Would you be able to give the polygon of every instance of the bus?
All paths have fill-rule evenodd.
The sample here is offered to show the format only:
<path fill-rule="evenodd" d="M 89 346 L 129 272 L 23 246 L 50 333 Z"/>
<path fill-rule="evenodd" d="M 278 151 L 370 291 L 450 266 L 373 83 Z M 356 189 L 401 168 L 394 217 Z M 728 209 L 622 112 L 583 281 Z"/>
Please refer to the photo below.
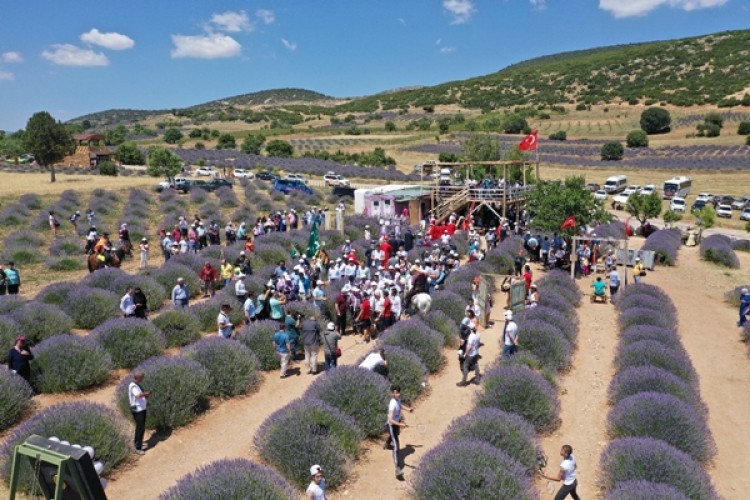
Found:
<path fill-rule="evenodd" d="M 668 180 L 664 182 L 663 191 L 663 199 L 668 200 L 674 197 L 685 198 L 690 192 L 692 184 L 692 180 L 688 177 L 680 176 Z"/>

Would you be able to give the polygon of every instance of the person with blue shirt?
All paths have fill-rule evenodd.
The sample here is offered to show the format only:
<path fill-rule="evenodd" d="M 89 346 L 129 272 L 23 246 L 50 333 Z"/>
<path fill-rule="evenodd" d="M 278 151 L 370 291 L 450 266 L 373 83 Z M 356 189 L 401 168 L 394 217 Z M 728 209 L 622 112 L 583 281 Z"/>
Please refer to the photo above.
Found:
<path fill-rule="evenodd" d="M 750 294 L 747 288 L 742 288 L 740 296 L 739 317 L 738 326 L 743 327 L 747 320 L 747 315 L 750 310 Z"/>
<path fill-rule="evenodd" d="M 274 349 L 279 357 L 281 365 L 280 378 L 285 378 L 288 376 L 287 371 L 291 353 L 291 346 L 289 337 L 286 331 L 282 327 L 274 334 L 273 341 Z"/>
<path fill-rule="evenodd" d="M 617 270 L 616 266 L 612 266 L 611 271 L 609 271 L 609 283 L 611 298 L 613 299 L 618 292 L 620 285 L 620 276 Z"/>
<path fill-rule="evenodd" d="M 184 308 L 188 306 L 189 298 L 189 292 L 187 287 L 185 284 L 184 278 L 179 277 L 176 285 L 172 290 L 171 297 L 174 307 L 179 308 Z"/>
<path fill-rule="evenodd" d="M 7 293 L 11 295 L 18 294 L 19 292 L 21 282 L 20 278 L 20 274 L 13 261 L 9 261 L 7 264 L 8 268 L 4 270 L 6 280 L 7 288 Z"/>
<path fill-rule="evenodd" d="M 606 283 L 602 280 L 601 276 L 598 276 L 592 285 L 594 289 L 594 295 L 590 298 L 593 303 L 597 297 L 601 297 L 606 301 Z"/>

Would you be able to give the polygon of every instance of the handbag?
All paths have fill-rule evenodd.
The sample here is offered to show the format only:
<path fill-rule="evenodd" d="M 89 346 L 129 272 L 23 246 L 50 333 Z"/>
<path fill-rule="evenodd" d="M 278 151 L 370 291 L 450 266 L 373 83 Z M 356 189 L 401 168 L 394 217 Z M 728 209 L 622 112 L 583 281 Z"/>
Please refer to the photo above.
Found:
<path fill-rule="evenodd" d="M 642 276 L 642 277 L 647 275 L 646 270 L 641 270 L 639 275 Z"/>

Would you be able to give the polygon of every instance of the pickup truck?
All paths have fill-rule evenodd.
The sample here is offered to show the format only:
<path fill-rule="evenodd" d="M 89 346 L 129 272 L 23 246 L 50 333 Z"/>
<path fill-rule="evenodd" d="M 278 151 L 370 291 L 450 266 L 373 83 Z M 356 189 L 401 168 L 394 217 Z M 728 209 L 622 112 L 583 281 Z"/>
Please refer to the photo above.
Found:
<path fill-rule="evenodd" d="M 628 204 L 629 195 L 624 193 L 617 195 L 612 198 L 612 208 L 616 209 L 620 209 L 624 210 Z"/>
<path fill-rule="evenodd" d="M 350 182 L 349 180 L 340 175 L 336 174 L 332 172 L 327 172 L 323 177 L 326 186 L 349 186 Z"/>

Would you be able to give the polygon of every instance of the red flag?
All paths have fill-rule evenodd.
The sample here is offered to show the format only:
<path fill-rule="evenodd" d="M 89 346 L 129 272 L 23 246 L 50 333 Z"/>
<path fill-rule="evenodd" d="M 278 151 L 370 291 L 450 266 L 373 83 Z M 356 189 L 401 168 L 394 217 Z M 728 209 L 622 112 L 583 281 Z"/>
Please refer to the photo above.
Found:
<path fill-rule="evenodd" d="M 633 231 L 631 226 L 629 220 L 627 220 L 626 219 L 624 231 L 627 238 L 628 237 L 632 236 Z"/>
<path fill-rule="evenodd" d="M 572 215 L 567 218 L 564 221 L 561 227 L 562 229 L 569 228 L 575 228 L 576 224 L 576 219 L 575 215 Z"/>
<path fill-rule="evenodd" d="M 519 143 L 518 148 L 521 151 L 528 151 L 537 149 L 538 141 L 538 130 L 533 130 L 530 135 L 525 136 L 521 142 Z"/>

